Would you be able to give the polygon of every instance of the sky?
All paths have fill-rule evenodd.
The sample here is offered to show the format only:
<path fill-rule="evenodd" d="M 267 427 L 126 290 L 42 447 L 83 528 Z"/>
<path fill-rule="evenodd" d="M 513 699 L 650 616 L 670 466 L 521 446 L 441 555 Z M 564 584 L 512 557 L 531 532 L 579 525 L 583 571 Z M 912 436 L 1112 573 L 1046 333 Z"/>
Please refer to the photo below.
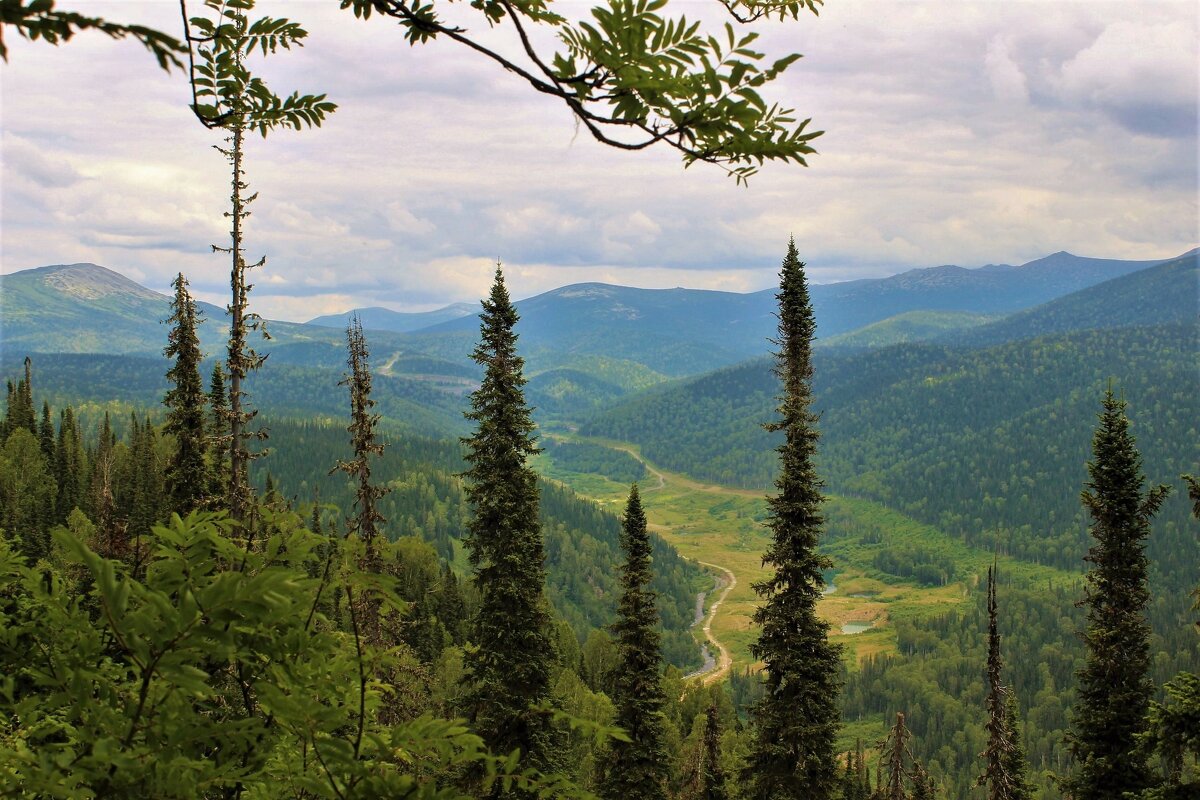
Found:
<path fill-rule="evenodd" d="M 1200 7 L 1192 2 L 972 2 L 961 0 L 828 0 L 818 15 L 758 24 L 758 47 L 772 59 L 795 51 L 805 56 L 763 92 L 824 132 L 807 167 L 767 163 L 745 188 L 707 164 L 685 168 L 674 151 L 623 152 L 602 146 L 577 129 L 567 108 L 450 40 L 410 47 L 388 19 L 357 20 L 334 0 L 259 0 L 259 13 L 288 16 L 311 31 L 306 46 L 255 65 L 276 92 L 326 93 L 340 107 L 321 129 L 278 133 L 247 143 L 247 179 L 259 196 L 247 225 L 247 256 L 268 259 L 254 277 L 251 307 L 268 318 L 299 320 L 369 305 L 416 312 L 483 297 L 498 259 L 516 298 L 587 280 L 650 288 L 684 287 L 746 292 L 772 286 L 791 235 L 815 283 L 884 276 L 917 267 L 1025 262 L 1061 250 L 1094 257 L 1152 259 L 1178 255 L 1199 243 L 1197 137 Z M 0 272 L 81 261 L 102 264 L 161 292 L 181 270 L 200 299 L 225 304 L 229 263 L 209 246 L 228 244 L 228 167 L 212 146 L 222 143 L 191 116 L 186 78 L 163 72 L 137 43 L 86 32 L 57 48 L 4 33 L 10 56 L 0 75 Z M 177 2 L 59 0 L 59 7 L 181 33 Z M 726 22 L 715 0 L 673 0 L 667 9 L 716 27 Z M 503 26 L 490 31 L 467 15 L 469 28 L 506 53 L 516 47 Z M 558 0 L 559 13 L 583 18 L 590 5 Z"/>

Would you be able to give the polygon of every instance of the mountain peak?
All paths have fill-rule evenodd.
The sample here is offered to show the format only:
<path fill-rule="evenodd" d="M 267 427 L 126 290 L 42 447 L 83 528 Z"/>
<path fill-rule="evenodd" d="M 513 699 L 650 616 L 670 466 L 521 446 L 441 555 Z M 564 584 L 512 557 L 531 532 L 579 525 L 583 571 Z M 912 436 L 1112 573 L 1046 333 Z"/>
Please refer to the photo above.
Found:
<path fill-rule="evenodd" d="M 83 300 L 94 300 L 113 295 L 131 295 L 149 300 L 162 300 L 164 296 L 146 288 L 113 270 L 91 263 L 85 262 L 66 265 L 54 265 L 28 270 L 19 273 L 39 281 L 44 285 L 64 294 Z"/>

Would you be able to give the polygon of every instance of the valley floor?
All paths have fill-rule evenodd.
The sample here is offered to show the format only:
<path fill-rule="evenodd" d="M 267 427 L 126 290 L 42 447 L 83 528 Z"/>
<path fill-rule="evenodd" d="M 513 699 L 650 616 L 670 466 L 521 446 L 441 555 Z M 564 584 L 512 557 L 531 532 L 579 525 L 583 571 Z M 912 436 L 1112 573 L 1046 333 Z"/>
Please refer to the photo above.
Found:
<path fill-rule="evenodd" d="M 982 581 L 994 555 L 876 503 L 832 494 L 826 500 L 826 540 L 822 549 L 836 564 L 819 610 L 831 627 L 831 634 L 843 647 L 848 666 L 853 670 L 869 657 L 897 650 L 896 620 L 921 618 L 942 613 L 966 601 L 969 591 Z M 767 576 L 760 557 L 770 541 L 766 520 L 766 491 L 734 488 L 700 482 L 646 461 L 635 444 L 555 433 L 554 438 L 564 441 L 585 442 L 627 452 L 646 465 L 648 477 L 640 489 L 650 529 L 674 546 L 684 556 L 712 570 L 715 576 L 728 575 L 728 585 L 707 595 L 709 603 L 703 625 L 694 628 L 698 641 L 707 640 L 718 655 L 712 668 L 691 676 L 707 683 L 723 680 L 731 671 L 755 666 L 749 647 L 757 635 L 751 620 L 759 601 L 752 586 Z M 953 577 L 939 586 L 925 586 L 884 573 L 875 567 L 875 558 L 883 547 L 922 549 L 940 554 L 954 565 Z M 630 487 L 594 474 L 573 473 L 557 469 L 550 459 L 541 458 L 537 465 L 543 472 L 620 515 Z M 1078 577 L 1060 570 L 1000 556 L 1000 572 L 1023 583 L 1072 581 Z M 855 735 L 883 734 L 883 719 Z"/>

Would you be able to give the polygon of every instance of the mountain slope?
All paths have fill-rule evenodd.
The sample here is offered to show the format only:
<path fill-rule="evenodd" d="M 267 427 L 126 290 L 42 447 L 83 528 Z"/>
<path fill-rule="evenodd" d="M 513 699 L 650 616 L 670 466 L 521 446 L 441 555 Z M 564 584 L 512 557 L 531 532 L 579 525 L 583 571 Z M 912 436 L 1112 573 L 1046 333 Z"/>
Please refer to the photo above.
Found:
<path fill-rule="evenodd" d="M 80 354 L 74 353 L 32 354 L 31 358 L 36 389 L 55 406 L 86 401 L 102 403 L 113 402 L 148 408 L 159 406 L 168 387 L 165 374 L 170 362 L 160 356 Z M 283 364 L 271 358 L 263 369 L 249 377 L 246 383 L 250 405 L 276 416 L 295 416 L 313 420 L 341 420 L 346 416 L 349 401 L 346 388 L 338 385 L 344 370 Z M 462 413 L 465 404 L 461 391 L 451 392 L 422 380 L 376 373 L 373 380 L 376 408 L 394 427 L 428 436 L 457 436 L 467 432 Z M 6 347 L 0 355 L 0 367 L 7 375 L 16 375 L 26 352 Z M 209 360 L 201 366 L 206 380 L 213 366 Z"/>
<path fill-rule="evenodd" d="M 603 352 L 637 360 L 666 375 L 683 376 L 767 353 L 775 325 L 774 289 L 746 294 L 682 289 L 651 290 L 593 283 L 568 286 L 517 302 L 522 319 L 518 329 L 528 351 L 553 350 L 580 353 Z M 1087 258 L 1062 252 L 1018 266 L 990 266 L 974 269 L 951 266 L 912 270 L 892 277 L 810 286 L 820 337 L 827 338 L 915 311 L 979 314 L 1003 314 L 1025 309 L 1117 277 L 1160 264 L 1161 260 L 1133 261 Z M 416 332 L 419 337 L 471 330 L 477 324 L 473 317 L 464 317 Z"/>
<path fill-rule="evenodd" d="M 819 335 L 826 338 L 913 310 L 1009 313 L 1034 306 L 1093 285 L 1158 264 L 1163 260 L 1137 261 L 1087 258 L 1060 252 L 1019 266 L 996 265 L 973 269 L 951 266 L 914 270 L 879 280 L 868 280 L 813 287 L 812 294 Z"/>

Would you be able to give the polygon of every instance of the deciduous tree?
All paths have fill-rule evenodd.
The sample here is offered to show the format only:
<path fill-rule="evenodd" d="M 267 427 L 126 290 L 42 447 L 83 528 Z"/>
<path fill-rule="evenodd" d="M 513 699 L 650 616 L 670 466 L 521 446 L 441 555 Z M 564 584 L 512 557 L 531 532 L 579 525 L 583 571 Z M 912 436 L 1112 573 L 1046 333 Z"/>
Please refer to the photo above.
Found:
<path fill-rule="evenodd" d="M 243 522 L 252 497 L 247 465 L 254 456 L 247 445 L 251 438 L 265 438 L 265 431 L 250 432 L 247 426 L 257 412 L 245 407 L 246 393 L 242 382 L 266 360 L 248 345 L 249 332 L 265 332 L 262 319 L 248 309 L 248 270 L 265 265 L 265 256 L 252 264 L 246 263 L 244 245 L 244 220 L 250 215 L 249 206 L 258 195 L 248 194 L 244 168 L 244 136 L 247 131 L 256 131 L 263 136 L 280 127 L 301 128 L 318 124 L 337 107 L 323 96 L 294 94 L 282 99 L 246 66 L 247 59 L 257 51 L 262 55 L 301 46 L 308 33 L 296 23 L 280 18 L 264 17 L 251 22 L 247 14 L 254 9 L 254 0 L 206 0 L 204 5 L 213 17 L 199 16 L 188 18 L 186 32 L 194 113 L 205 127 L 227 132 L 226 147 L 216 147 L 225 156 L 231 171 L 230 211 L 226 214 L 231 221 L 229 248 L 213 245 L 213 250 L 231 255 L 231 301 L 227 307 L 231 320 L 226 362 L 229 373 L 229 471 L 226 501 L 234 519 Z"/>

